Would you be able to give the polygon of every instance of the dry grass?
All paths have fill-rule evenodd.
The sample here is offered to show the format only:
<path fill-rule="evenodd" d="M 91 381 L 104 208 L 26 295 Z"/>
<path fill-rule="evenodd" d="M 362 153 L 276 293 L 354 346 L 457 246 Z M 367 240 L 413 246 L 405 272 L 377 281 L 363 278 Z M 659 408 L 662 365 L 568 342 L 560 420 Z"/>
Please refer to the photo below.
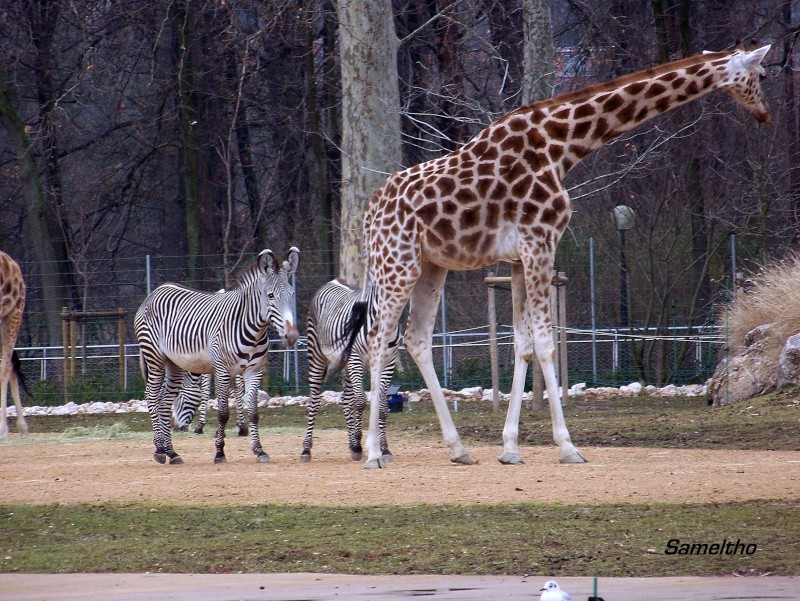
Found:
<path fill-rule="evenodd" d="M 800 331 L 800 254 L 794 254 L 785 259 L 766 266 L 757 274 L 751 276 L 747 289 L 738 295 L 723 318 L 723 324 L 729 331 L 732 350 L 736 352 L 744 347 L 746 335 L 757 327 L 767 324 L 771 325 L 761 343 L 765 355 L 777 360 L 787 339 Z"/>

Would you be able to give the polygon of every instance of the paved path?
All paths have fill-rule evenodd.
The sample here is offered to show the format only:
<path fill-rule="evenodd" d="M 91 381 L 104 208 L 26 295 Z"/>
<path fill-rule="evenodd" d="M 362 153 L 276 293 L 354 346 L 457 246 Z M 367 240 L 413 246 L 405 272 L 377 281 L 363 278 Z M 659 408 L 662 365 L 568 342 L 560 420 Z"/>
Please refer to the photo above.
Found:
<path fill-rule="evenodd" d="M 428 598 L 445 601 L 536 601 L 546 577 L 468 576 L 362 576 L 307 573 L 303 574 L 254 574 L 232 575 L 182 574 L 0 574 L 0 600 L 5 601 L 354 601 L 405 601 L 416 598 Z M 800 601 L 800 577 L 756 577 L 748 578 L 726 577 L 677 577 L 673 578 L 599 578 L 597 595 L 607 601 L 718 601 L 741 600 Z M 573 601 L 585 601 L 592 593 L 592 578 L 558 578 L 559 585 L 571 594 Z"/>

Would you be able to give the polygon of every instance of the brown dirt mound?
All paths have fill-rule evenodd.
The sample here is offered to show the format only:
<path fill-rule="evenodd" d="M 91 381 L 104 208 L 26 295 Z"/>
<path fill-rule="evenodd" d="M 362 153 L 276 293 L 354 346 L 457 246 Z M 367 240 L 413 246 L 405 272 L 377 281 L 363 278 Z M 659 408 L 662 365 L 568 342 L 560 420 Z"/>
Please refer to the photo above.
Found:
<path fill-rule="evenodd" d="M 590 463 L 579 465 L 559 465 L 556 447 L 521 447 L 525 465 L 505 467 L 497 462 L 501 446 L 469 447 L 469 452 L 479 465 L 459 466 L 449 463 L 445 445 L 409 436 L 394 436 L 392 449 L 397 459 L 385 470 L 364 470 L 362 465 L 349 459 L 344 432 L 322 430 L 315 439 L 314 458 L 308 465 L 299 463 L 302 433 L 263 435 L 262 441 L 273 463 L 256 464 L 247 439 L 227 438 L 228 464 L 213 465 L 214 443 L 208 436 L 177 435 L 174 445 L 185 461 L 185 465 L 160 465 L 153 461 L 151 441 L 142 437 L 94 441 L 65 441 L 57 435 L 31 435 L 0 446 L 0 487 L 3 503 L 43 504 L 52 503 L 134 503 L 184 505 L 307 504 L 329 506 L 415 504 L 507 504 L 523 502 L 557 502 L 566 504 L 723 502 L 756 499 L 800 500 L 800 452 L 774 451 L 687 450 L 638 448 L 582 448 Z"/>

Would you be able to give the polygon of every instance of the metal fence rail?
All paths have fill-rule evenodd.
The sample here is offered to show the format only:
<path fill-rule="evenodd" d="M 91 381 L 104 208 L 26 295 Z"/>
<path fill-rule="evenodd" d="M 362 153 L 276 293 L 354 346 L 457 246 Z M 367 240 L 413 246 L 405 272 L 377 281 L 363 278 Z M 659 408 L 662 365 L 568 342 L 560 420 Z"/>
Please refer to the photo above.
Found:
<path fill-rule="evenodd" d="M 672 383 L 679 384 L 702 381 L 710 377 L 720 350 L 725 343 L 725 336 L 716 328 L 694 329 L 675 327 L 660 332 L 638 330 L 566 328 L 569 383 L 585 382 L 593 386 L 626 384 L 637 379 L 629 357 L 630 342 L 658 342 L 672 363 Z M 132 398 L 143 391 L 139 363 L 139 351 L 137 343 L 127 343 L 125 347 L 123 390 L 118 390 L 119 366 L 118 344 L 83 345 L 77 348 L 75 389 L 70 391 L 70 400 L 81 402 L 110 399 L 89 398 L 101 394 L 114 394 L 121 398 Z M 491 387 L 488 325 L 467 330 L 435 333 L 433 340 L 434 363 L 444 388 Z M 18 347 L 24 374 L 36 397 L 35 404 L 50 405 L 62 403 L 64 359 L 63 347 Z M 272 348 L 268 354 L 268 368 L 265 383 L 272 395 L 307 394 L 306 340 L 302 337 L 293 349 Z M 513 367 L 513 331 L 510 326 L 500 325 L 497 332 L 501 390 L 509 390 Z M 425 386 L 409 356 L 401 346 L 400 363 L 393 382 L 405 390 Z M 678 357 L 678 346 L 689 344 L 692 351 Z M 42 386 L 36 386 L 36 382 L 47 382 Z"/>

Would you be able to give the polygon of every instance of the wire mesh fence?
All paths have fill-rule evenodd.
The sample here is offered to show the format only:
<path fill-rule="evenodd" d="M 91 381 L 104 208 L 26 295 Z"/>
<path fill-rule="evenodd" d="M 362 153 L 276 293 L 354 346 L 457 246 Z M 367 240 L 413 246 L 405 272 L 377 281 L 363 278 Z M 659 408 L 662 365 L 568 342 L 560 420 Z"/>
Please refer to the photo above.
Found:
<path fill-rule="evenodd" d="M 114 319 L 80 319 L 75 332 L 47 345 L 24 344 L 45 338 L 43 295 L 49 293 L 38 284 L 35 265 L 23 265 L 29 285 L 24 328 L 18 346 L 22 368 L 33 397 L 26 404 L 55 405 L 68 399 L 78 403 L 99 400 L 127 400 L 144 396 L 138 351 L 132 328 L 133 315 L 150 290 L 167 281 L 185 282 L 185 257 L 139 257 L 135 259 L 100 260 L 85 266 L 85 310 L 126 313 L 122 329 Z M 586 265 L 577 264 L 564 267 L 570 275 L 566 288 L 566 325 L 567 369 L 569 384 L 582 382 L 590 386 L 620 385 L 636 381 L 655 384 L 683 384 L 704 382 L 712 373 L 726 342 L 725 331 L 713 324 L 692 325 L 693 317 L 673 313 L 670 326 L 638 326 L 633 318 L 626 328 L 613 323 L 614 319 L 588 317 L 596 315 L 613 315 L 619 300 L 614 286 L 590 299 L 586 293 Z M 489 271 L 451 273 L 442 295 L 433 340 L 433 361 L 444 388 L 491 387 L 490 337 L 485 278 Z M 276 340 L 269 353 L 263 388 L 275 396 L 308 394 L 304 323 L 311 297 L 325 281 L 320 266 L 304 264 L 295 282 L 301 337 L 294 349 L 280 349 Z M 513 338 L 510 288 L 497 285 L 496 310 L 499 384 L 502 392 L 509 390 L 513 368 Z M 394 382 L 405 391 L 424 387 L 424 383 L 411 357 L 401 348 Z M 74 376 L 64 383 L 65 364 Z M 65 341 L 73 350 L 65 360 Z M 119 344 L 123 345 L 124 360 L 120 361 Z M 631 315 L 636 315 L 636 303 L 631 304 Z M 327 385 L 334 388 L 340 385 L 335 380 Z"/>

